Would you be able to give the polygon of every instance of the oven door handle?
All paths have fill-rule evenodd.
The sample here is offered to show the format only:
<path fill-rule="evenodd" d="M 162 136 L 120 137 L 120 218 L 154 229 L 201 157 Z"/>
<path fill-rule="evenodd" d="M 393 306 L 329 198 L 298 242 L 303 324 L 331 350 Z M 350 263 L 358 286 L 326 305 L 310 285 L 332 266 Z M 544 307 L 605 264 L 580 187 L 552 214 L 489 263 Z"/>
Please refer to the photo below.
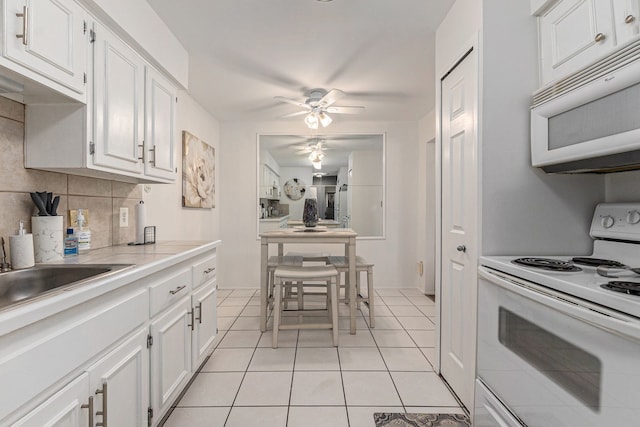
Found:
<path fill-rule="evenodd" d="M 495 271 L 481 265 L 478 270 L 480 276 L 493 284 L 531 300 L 556 310 L 577 319 L 617 335 L 640 341 L 640 320 L 636 319 L 576 298 L 504 273 Z"/>

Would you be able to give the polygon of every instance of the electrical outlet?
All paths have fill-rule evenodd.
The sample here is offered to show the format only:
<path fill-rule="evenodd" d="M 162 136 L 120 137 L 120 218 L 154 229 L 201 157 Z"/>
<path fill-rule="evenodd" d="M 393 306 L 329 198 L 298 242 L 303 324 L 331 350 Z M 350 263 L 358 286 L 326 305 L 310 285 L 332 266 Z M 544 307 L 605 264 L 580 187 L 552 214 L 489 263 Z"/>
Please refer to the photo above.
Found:
<path fill-rule="evenodd" d="M 129 209 L 126 207 L 122 207 L 120 208 L 119 221 L 119 226 L 122 227 L 128 227 L 129 223 Z"/>

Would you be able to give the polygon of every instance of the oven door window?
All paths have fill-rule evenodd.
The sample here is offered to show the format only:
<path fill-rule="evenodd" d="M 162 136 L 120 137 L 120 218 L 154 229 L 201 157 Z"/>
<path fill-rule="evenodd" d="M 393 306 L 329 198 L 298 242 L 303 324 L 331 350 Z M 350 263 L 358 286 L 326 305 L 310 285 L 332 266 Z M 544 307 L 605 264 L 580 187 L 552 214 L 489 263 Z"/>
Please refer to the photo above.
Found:
<path fill-rule="evenodd" d="M 523 359 L 541 373 L 592 410 L 598 412 L 600 408 L 602 365 L 600 360 L 593 355 L 547 330 L 544 329 L 503 307 L 499 307 L 499 326 L 498 337 L 501 344 Z"/>

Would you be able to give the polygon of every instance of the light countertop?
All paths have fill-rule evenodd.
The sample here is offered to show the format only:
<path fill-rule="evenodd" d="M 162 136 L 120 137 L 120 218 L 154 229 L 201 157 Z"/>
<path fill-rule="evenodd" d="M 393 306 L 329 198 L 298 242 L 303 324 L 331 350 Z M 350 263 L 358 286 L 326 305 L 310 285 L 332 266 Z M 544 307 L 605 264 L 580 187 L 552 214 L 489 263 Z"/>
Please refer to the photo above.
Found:
<path fill-rule="evenodd" d="M 128 268 L 87 280 L 76 286 L 63 287 L 60 292 L 54 292 L 13 305 L 0 310 L 0 336 L 97 297 L 144 278 L 152 274 L 208 252 L 220 245 L 221 241 L 167 241 L 154 244 L 130 246 L 126 245 L 120 245 L 91 250 L 47 264 L 132 264 Z"/>

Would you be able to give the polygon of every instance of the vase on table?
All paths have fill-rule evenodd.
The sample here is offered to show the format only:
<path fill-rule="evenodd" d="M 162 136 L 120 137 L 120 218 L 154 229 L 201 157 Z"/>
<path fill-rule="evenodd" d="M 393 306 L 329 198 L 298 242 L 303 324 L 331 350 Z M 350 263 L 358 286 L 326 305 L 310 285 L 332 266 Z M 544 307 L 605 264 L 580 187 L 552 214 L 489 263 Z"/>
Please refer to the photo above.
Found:
<path fill-rule="evenodd" d="M 302 219 L 305 227 L 315 227 L 318 222 L 318 212 L 317 203 L 316 199 L 310 198 L 305 200 Z"/>

